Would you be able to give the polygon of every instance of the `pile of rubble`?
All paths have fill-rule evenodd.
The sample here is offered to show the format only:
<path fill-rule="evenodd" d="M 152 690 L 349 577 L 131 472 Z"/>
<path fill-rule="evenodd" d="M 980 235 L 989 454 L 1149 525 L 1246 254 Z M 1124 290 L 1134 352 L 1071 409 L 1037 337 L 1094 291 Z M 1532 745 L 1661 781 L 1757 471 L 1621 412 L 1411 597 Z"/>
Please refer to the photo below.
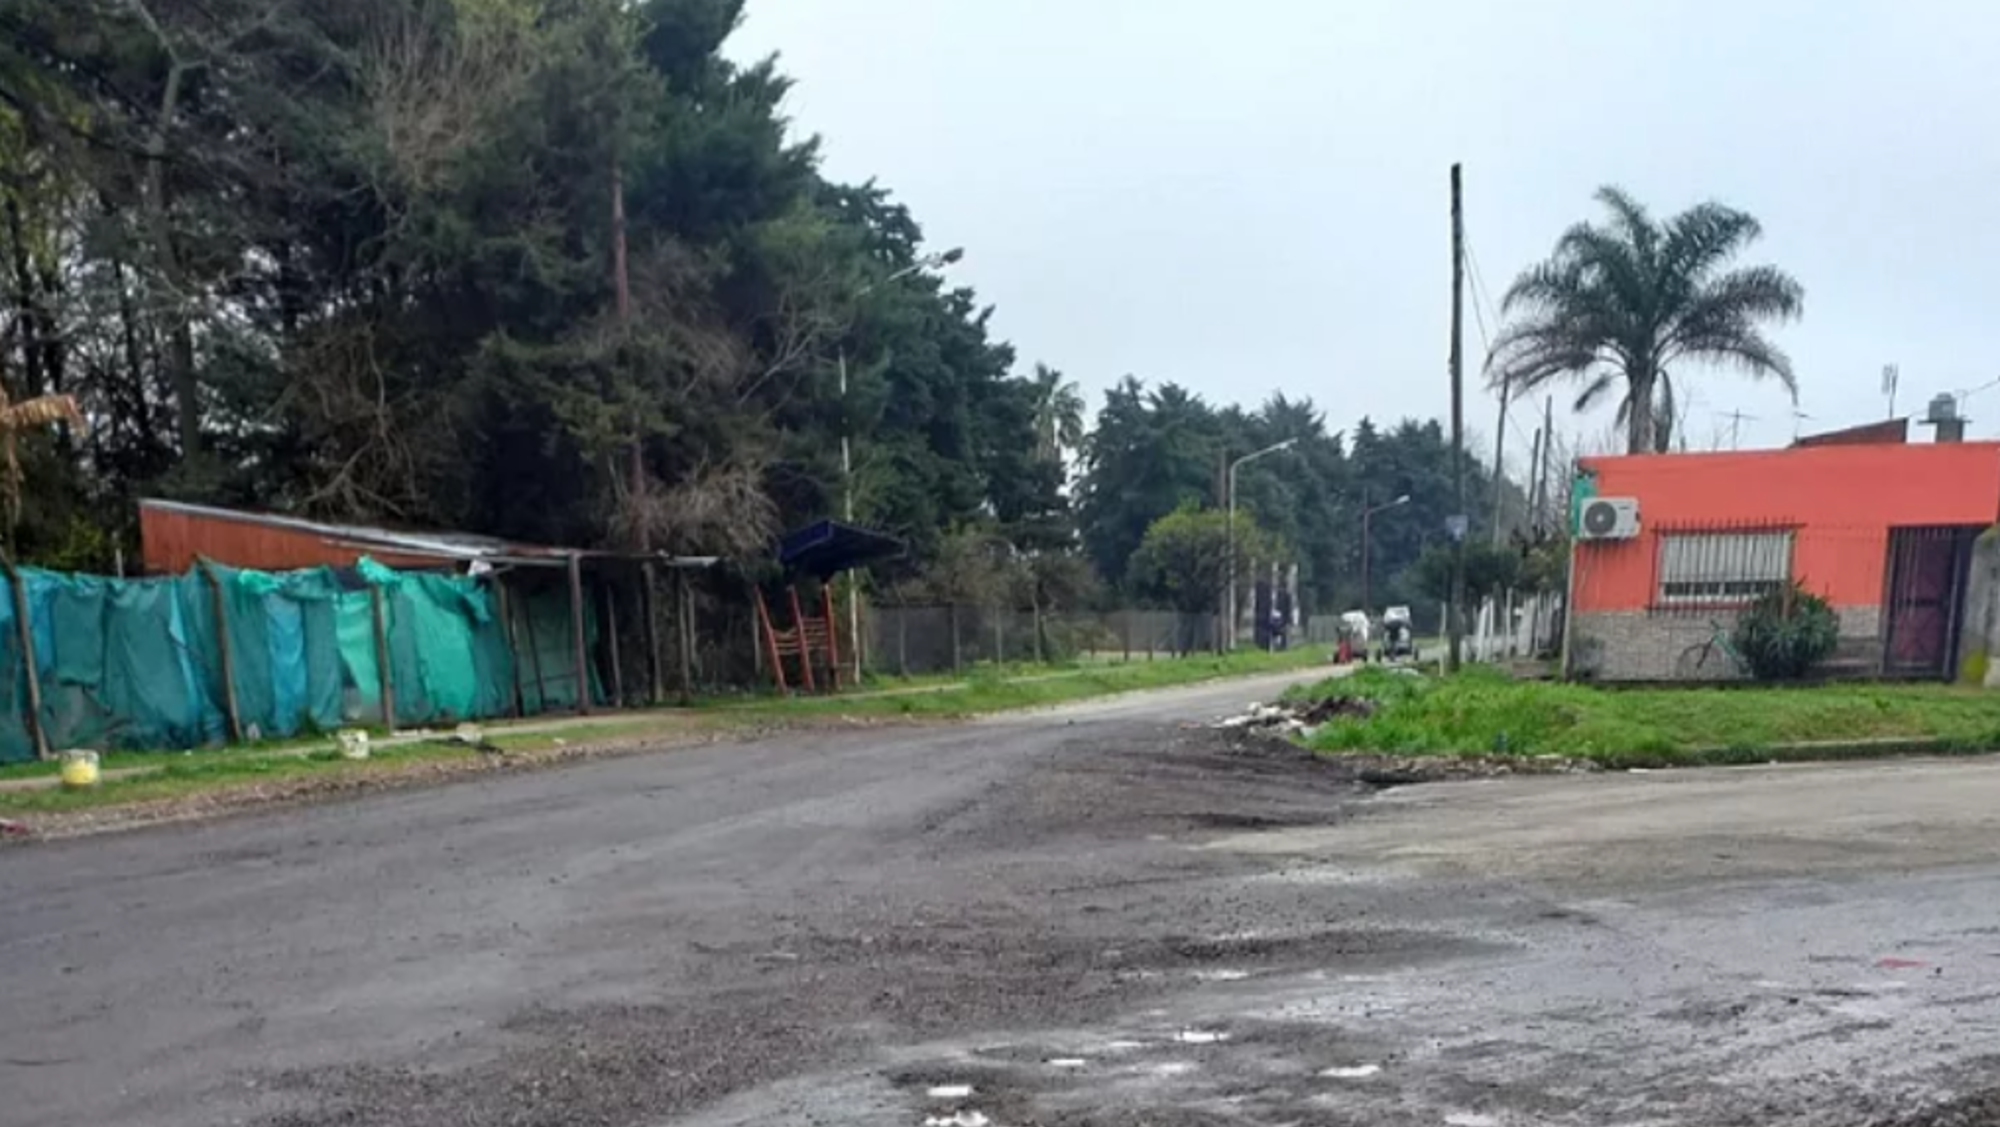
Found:
<path fill-rule="evenodd" d="M 1338 695 L 1313 700 L 1253 702 L 1245 712 L 1216 721 L 1211 727 L 1222 730 L 1236 730 L 1272 736 L 1310 738 L 1320 725 L 1337 718 L 1364 719 L 1373 715 L 1378 706 L 1375 701 L 1362 697 Z"/>

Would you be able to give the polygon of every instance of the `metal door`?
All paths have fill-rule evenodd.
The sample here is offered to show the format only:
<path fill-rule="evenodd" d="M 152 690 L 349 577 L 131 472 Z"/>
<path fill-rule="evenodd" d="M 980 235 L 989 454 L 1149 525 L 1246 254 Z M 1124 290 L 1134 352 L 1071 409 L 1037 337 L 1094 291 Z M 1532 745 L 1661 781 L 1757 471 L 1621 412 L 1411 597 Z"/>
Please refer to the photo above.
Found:
<path fill-rule="evenodd" d="M 1955 670 L 1955 652 L 1968 552 L 1976 530 L 1953 526 L 1891 528 L 1888 548 L 1886 597 L 1883 609 L 1884 672 L 1901 675 L 1949 677 Z"/>

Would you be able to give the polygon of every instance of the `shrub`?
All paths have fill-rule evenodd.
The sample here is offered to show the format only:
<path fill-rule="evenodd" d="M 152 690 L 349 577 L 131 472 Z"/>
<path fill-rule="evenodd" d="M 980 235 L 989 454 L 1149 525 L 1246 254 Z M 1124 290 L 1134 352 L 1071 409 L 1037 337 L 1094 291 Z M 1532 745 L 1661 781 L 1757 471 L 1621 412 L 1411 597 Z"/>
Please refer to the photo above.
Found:
<path fill-rule="evenodd" d="M 1825 600 L 1793 580 L 1765 594 L 1742 611 L 1735 628 L 1733 642 L 1753 677 L 1759 680 L 1788 680 L 1802 677 L 1833 654 L 1838 640 L 1838 617 Z"/>

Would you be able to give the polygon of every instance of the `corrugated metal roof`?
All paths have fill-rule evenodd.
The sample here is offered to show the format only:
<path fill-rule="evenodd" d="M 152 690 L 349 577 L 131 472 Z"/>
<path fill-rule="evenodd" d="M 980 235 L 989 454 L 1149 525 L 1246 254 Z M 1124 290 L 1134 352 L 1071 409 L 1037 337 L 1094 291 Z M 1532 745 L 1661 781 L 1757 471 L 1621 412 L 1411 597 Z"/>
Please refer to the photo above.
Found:
<path fill-rule="evenodd" d="M 517 543 L 478 534 L 454 532 L 407 532 L 366 525 L 323 522 L 276 514 L 246 511 L 161 499 L 143 499 L 140 508 L 179 514 L 185 516 L 290 530 L 357 547 L 375 546 L 401 553 L 431 556 L 444 560 L 476 560 L 507 556 L 540 556 L 558 560 L 579 552 L 575 550 Z"/>
<path fill-rule="evenodd" d="M 562 566 L 573 557 L 588 559 L 654 560 L 675 567 L 702 567 L 713 559 L 637 555 L 523 543 L 480 534 L 449 531 L 404 531 L 369 525 L 315 521 L 293 516 L 240 510 L 162 499 L 143 499 L 139 502 L 143 530 L 147 513 L 178 518 L 177 527 L 191 529 L 199 526 L 184 522 L 212 522 L 288 535 L 289 548 L 265 548 L 242 538 L 200 538 L 247 558 L 219 560 L 240 566 L 276 568 L 294 566 L 302 541 L 316 542 L 329 550 L 321 563 L 352 562 L 338 558 L 355 554 L 379 554 L 399 560 L 428 560 L 446 564 L 478 562 Z M 154 559 L 154 545 L 147 544 L 148 566 L 172 571 L 187 564 L 179 556 L 204 550 L 198 543 L 159 545 L 161 559 Z M 257 558 L 268 554 L 285 558 Z"/>

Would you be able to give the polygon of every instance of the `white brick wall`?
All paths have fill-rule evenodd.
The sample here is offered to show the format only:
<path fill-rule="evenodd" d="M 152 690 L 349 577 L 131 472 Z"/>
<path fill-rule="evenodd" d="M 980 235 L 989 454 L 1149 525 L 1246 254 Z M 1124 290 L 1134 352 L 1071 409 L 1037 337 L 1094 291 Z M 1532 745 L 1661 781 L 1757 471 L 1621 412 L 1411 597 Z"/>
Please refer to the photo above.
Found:
<path fill-rule="evenodd" d="M 1578 613 L 1571 638 L 1573 675 L 1607 681 L 1647 681 L 1676 679 L 1682 655 L 1711 637 L 1714 621 L 1732 629 L 1736 616 L 1735 610 L 1721 610 L 1712 615 L 1680 612 L 1658 613 L 1643 611 Z M 1841 644 L 1835 659 L 1844 663 L 1880 661 L 1880 607 L 1871 605 L 1839 608 Z M 1689 677 L 1706 681 L 1732 680 L 1743 677 L 1719 648 Z"/>

